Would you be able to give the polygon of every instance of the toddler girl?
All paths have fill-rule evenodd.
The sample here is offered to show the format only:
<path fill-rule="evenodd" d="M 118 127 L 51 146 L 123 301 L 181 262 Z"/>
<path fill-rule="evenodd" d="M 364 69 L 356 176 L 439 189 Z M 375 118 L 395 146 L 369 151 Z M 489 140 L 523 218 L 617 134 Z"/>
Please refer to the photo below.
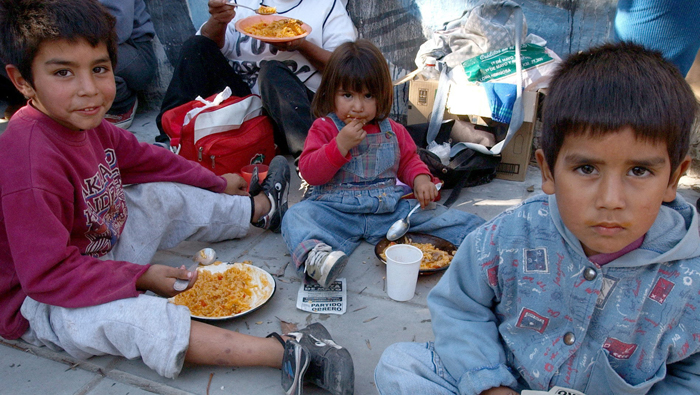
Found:
<path fill-rule="evenodd" d="M 312 111 L 317 118 L 309 131 L 299 162 L 299 171 L 310 187 L 305 199 L 290 208 L 283 220 L 282 235 L 301 274 L 306 273 L 324 287 L 330 286 L 343 269 L 351 252 L 358 246 L 362 239 L 374 244 L 384 237 L 392 224 L 403 217 L 418 203 L 423 208 L 411 216 L 411 231 L 432 234 L 458 245 L 467 234 L 484 221 L 475 215 L 437 205 L 428 206 L 438 195 L 434 180 L 427 167 L 418 156 L 415 144 L 403 126 L 387 118 L 392 105 L 393 88 L 387 64 L 381 52 L 368 40 L 343 43 L 332 54 L 324 71 L 321 84 L 312 102 Z M 403 190 L 396 182 L 397 178 L 412 187 L 417 200 L 402 200 Z"/>

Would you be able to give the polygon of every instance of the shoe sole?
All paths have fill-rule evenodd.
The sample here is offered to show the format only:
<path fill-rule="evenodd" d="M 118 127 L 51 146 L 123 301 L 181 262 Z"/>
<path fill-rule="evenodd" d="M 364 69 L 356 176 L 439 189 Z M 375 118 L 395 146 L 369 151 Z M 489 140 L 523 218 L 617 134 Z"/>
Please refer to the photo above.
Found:
<path fill-rule="evenodd" d="M 324 288 L 328 288 L 336 279 L 340 274 L 344 268 L 348 261 L 348 256 L 343 254 L 336 262 L 328 273 L 324 282 Z"/>

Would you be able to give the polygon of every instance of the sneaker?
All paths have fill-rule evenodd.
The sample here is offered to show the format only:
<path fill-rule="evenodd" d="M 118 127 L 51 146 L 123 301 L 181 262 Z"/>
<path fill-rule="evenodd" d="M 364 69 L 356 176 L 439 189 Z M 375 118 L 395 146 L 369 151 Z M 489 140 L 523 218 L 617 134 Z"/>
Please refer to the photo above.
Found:
<path fill-rule="evenodd" d="M 347 255 L 341 251 L 333 251 L 331 247 L 324 243 L 319 243 L 309 252 L 305 262 L 305 270 L 308 275 L 319 283 L 323 288 L 328 288 L 342 271 L 348 260 Z"/>
<path fill-rule="evenodd" d="M 321 323 L 313 323 L 305 328 L 286 335 L 295 338 L 297 343 L 304 347 L 310 355 L 310 362 L 304 380 L 330 392 L 335 395 L 352 395 L 354 391 L 354 368 L 351 356 L 347 349 L 335 343 L 326 328 Z"/>
<path fill-rule="evenodd" d="M 284 351 L 282 365 L 282 375 L 281 384 L 287 395 L 301 395 L 303 388 L 303 379 L 309 365 L 310 360 L 308 351 L 296 341 L 289 339 L 284 344 Z"/>
<path fill-rule="evenodd" d="M 267 176 L 260 187 L 265 195 L 269 198 L 271 205 L 270 211 L 253 226 L 258 227 L 276 232 L 280 231 L 282 219 L 288 208 L 288 200 L 290 177 L 290 171 L 287 159 L 283 156 L 275 156 L 270 164 Z M 257 195 L 259 182 L 255 176 L 255 180 L 251 179 L 251 195 Z"/>
<path fill-rule="evenodd" d="M 138 97 L 134 103 L 132 107 L 126 112 L 122 114 L 106 114 L 104 118 L 106 120 L 114 125 L 123 129 L 128 129 L 131 125 L 133 121 L 135 116 L 138 103 Z"/>

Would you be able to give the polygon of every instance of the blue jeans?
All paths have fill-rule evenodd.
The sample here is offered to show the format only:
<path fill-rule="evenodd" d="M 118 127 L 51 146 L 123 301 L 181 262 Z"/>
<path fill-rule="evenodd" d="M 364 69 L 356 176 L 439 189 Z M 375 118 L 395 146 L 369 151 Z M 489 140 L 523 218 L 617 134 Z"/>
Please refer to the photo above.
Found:
<path fill-rule="evenodd" d="M 435 353 L 433 343 L 395 343 L 385 349 L 375 370 L 375 383 L 380 395 L 420 394 L 425 395 L 459 394 L 457 382 L 446 370 L 441 361 L 439 356 Z"/>
<path fill-rule="evenodd" d="M 382 200 L 371 196 L 372 191 L 356 191 L 351 202 L 347 200 L 333 202 L 308 199 L 291 206 L 285 215 L 282 225 L 282 235 L 298 269 L 302 266 L 308 253 L 316 243 L 308 243 L 309 239 L 328 244 L 335 250 L 339 250 L 349 255 L 357 248 L 363 239 L 374 245 L 383 238 L 392 224 L 405 216 L 417 204 L 416 200 L 399 200 L 394 210 L 380 214 L 374 214 L 382 208 Z M 410 232 L 427 233 L 447 240 L 458 246 L 467 234 L 485 221 L 481 218 L 469 213 L 453 209 L 437 204 L 435 208 L 415 211 L 410 220 L 411 225 Z"/>
<path fill-rule="evenodd" d="M 696 0 L 618 0 L 617 11 L 614 22 L 615 34 L 619 40 L 633 41 L 648 48 L 662 52 L 665 58 L 677 66 L 683 75 L 686 76 L 693 63 L 700 46 L 700 24 L 696 18 L 700 15 L 700 1 Z"/>

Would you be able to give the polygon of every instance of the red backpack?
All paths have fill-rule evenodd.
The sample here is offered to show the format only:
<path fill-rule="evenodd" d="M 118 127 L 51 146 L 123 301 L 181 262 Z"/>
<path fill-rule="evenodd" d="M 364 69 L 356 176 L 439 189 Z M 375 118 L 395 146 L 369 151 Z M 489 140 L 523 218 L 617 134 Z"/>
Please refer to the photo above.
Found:
<path fill-rule="evenodd" d="M 253 163 L 269 164 L 276 153 L 272 124 L 269 118 L 262 114 L 262 101 L 258 95 L 250 95 L 243 97 L 232 96 L 228 86 L 224 91 L 205 100 L 200 98 L 181 105 L 165 112 L 162 117 L 162 127 L 169 137 L 172 151 L 188 159 L 196 161 L 216 174 L 239 173 L 243 166 Z"/>

